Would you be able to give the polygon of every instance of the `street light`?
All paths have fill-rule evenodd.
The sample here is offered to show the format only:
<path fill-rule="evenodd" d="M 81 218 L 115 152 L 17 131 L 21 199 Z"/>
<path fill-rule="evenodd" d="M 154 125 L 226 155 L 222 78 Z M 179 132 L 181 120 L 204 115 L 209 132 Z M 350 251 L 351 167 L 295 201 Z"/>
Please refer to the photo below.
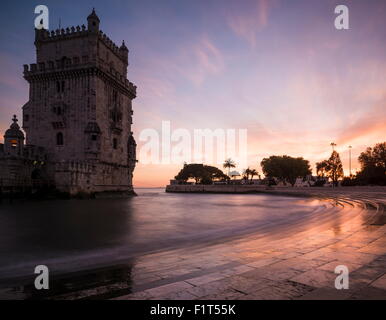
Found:
<path fill-rule="evenodd" d="M 333 141 L 330 145 L 332 146 L 332 150 L 334 151 L 334 147 L 338 144 L 335 144 Z"/>
<path fill-rule="evenodd" d="M 351 151 L 352 147 L 351 145 L 347 148 L 349 148 L 349 170 L 350 180 L 352 176 L 351 169 Z"/>

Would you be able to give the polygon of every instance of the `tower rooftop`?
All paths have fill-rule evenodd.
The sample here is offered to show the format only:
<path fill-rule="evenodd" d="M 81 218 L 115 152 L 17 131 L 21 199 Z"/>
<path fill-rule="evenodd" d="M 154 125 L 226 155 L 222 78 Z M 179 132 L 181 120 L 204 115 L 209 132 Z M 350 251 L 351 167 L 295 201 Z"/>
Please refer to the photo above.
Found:
<path fill-rule="evenodd" d="M 94 7 L 91 13 L 87 18 L 87 20 L 92 19 L 94 19 L 98 21 L 99 23 L 100 21 L 100 20 L 98 16 L 95 11 L 95 9 Z"/>
<path fill-rule="evenodd" d="M 24 140 L 24 135 L 19 126 L 17 122 L 19 122 L 15 114 L 12 119 L 13 122 L 10 127 L 5 133 L 4 137 L 13 138 L 23 138 Z"/>

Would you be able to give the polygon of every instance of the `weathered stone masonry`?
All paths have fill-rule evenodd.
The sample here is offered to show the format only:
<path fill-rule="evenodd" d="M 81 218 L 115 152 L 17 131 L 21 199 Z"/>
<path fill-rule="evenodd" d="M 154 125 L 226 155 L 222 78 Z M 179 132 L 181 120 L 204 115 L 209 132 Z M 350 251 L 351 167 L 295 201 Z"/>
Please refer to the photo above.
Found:
<path fill-rule="evenodd" d="M 75 194 L 79 192 L 91 193 L 108 191 L 133 192 L 132 182 L 133 172 L 136 162 L 136 145 L 131 129 L 133 112 L 132 101 L 136 96 L 136 86 L 127 80 L 128 50 L 124 42 L 119 48 L 99 29 L 100 21 L 94 10 L 87 18 L 87 28 L 83 25 L 49 32 L 49 30 L 35 30 L 36 63 L 24 66 L 24 77 L 30 85 L 29 100 L 23 107 L 23 128 L 26 134 L 26 145 L 44 148 L 47 159 L 46 179 L 52 181 L 59 190 Z"/>

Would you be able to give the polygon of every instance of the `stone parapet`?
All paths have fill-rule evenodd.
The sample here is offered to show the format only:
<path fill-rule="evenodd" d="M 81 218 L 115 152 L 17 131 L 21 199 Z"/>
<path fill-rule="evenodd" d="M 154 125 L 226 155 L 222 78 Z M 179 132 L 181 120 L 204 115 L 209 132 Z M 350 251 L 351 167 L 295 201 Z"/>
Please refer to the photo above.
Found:
<path fill-rule="evenodd" d="M 27 81 L 36 80 L 54 79 L 55 80 L 71 77 L 76 77 L 84 75 L 95 75 L 103 77 L 111 81 L 114 81 L 121 86 L 121 88 L 130 93 L 131 98 L 136 98 L 136 91 L 137 87 L 124 76 L 115 70 L 107 67 L 103 64 L 98 62 L 76 63 L 67 64 L 53 64 L 51 60 L 50 62 L 36 64 L 24 65 L 24 77 Z"/>

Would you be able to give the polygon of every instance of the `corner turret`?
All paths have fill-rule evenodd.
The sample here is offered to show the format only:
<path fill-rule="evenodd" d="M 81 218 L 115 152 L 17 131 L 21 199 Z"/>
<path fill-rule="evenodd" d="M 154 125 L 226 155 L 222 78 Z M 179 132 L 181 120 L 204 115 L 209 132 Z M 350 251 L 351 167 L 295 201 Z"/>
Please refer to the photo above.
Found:
<path fill-rule="evenodd" d="M 126 64 L 128 64 L 128 53 L 129 51 L 125 44 L 125 42 L 123 39 L 121 47 L 119 49 L 120 54 L 121 58 L 125 61 Z"/>
<path fill-rule="evenodd" d="M 94 8 L 93 7 L 92 13 L 87 17 L 88 25 L 88 29 L 90 32 L 97 33 L 99 32 L 99 28 L 100 20 L 96 13 Z"/>
<path fill-rule="evenodd" d="M 10 127 L 5 133 L 4 138 L 4 149 L 6 153 L 12 155 L 16 156 L 20 156 L 23 154 L 24 142 L 24 134 L 20 129 L 19 125 L 17 123 L 18 119 L 17 118 L 15 114 L 12 120 L 13 122 Z"/>

